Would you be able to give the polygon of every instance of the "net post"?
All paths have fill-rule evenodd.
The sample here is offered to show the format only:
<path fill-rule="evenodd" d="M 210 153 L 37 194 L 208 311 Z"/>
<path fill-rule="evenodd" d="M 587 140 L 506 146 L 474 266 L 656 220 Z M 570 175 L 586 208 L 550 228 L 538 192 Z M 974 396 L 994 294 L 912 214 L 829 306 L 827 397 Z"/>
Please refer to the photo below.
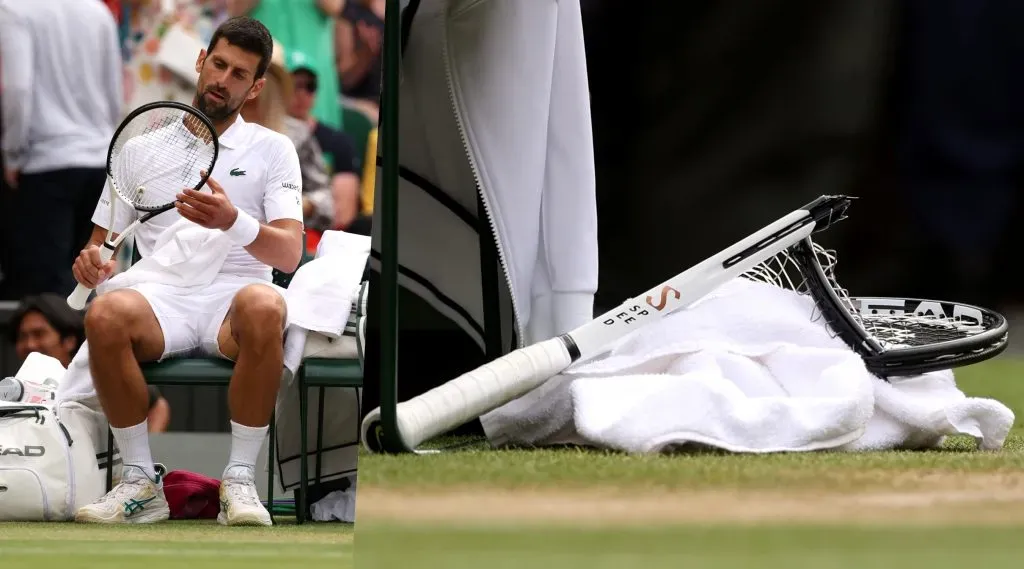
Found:
<path fill-rule="evenodd" d="M 399 69 L 401 57 L 400 4 L 398 0 L 387 0 L 385 8 L 385 24 L 383 44 L 384 75 L 381 96 L 381 135 L 379 143 L 382 147 L 382 191 L 379 214 L 375 222 L 380 224 L 381 246 L 381 294 L 380 370 L 381 450 L 390 453 L 413 452 L 403 443 L 397 419 L 398 327 L 398 144 L 398 107 Z"/>

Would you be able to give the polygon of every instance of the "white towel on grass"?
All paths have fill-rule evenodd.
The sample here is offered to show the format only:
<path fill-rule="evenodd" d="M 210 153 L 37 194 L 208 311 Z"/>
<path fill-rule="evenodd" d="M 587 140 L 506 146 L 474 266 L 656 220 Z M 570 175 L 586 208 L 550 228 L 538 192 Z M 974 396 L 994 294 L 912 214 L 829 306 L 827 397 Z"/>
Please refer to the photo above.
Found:
<path fill-rule="evenodd" d="M 661 452 L 691 445 L 753 453 L 835 450 L 853 451 L 935 447 L 951 434 L 973 435 L 982 449 L 1001 449 L 1015 416 L 1010 409 L 996 400 L 966 397 L 956 386 L 951 371 L 935 372 L 910 378 L 894 378 L 891 385 L 870 373 L 857 355 L 813 317 L 812 300 L 774 286 L 737 279 L 722 286 L 696 304 L 637 331 L 617 343 L 606 355 L 573 367 L 532 392 L 482 417 L 485 432 L 493 444 L 581 444 L 638 453 Z"/>

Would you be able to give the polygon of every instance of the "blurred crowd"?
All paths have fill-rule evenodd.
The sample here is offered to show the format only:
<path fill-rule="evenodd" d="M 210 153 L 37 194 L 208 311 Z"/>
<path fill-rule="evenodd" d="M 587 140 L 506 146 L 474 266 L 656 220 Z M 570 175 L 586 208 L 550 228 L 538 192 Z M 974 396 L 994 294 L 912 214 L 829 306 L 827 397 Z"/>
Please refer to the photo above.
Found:
<path fill-rule="evenodd" d="M 338 230 L 369 235 L 372 216 L 384 9 L 384 0 L 0 0 L 0 167 L 0 300 L 17 302 L 7 333 L 19 361 L 33 351 L 47 354 L 67 364 L 83 340 L 82 314 L 70 309 L 64 300 L 74 288 L 71 264 L 90 237 L 94 209 L 104 190 L 107 147 L 119 122 L 133 110 L 146 103 L 169 100 L 192 104 L 197 77 L 196 62 L 217 26 L 230 17 L 244 15 L 263 21 L 275 39 L 274 56 L 262 94 L 242 107 L 242 117 L 287 135 L 296 145 L 302 172 L 307 254 L 314 253 L 323 230 Z M 165 429 L 171 413 L 166 400 L 152 387 L 150 424 L 157 430 Z M 121 251 L 120 270 L 131 264 L 130 246 Z"/>

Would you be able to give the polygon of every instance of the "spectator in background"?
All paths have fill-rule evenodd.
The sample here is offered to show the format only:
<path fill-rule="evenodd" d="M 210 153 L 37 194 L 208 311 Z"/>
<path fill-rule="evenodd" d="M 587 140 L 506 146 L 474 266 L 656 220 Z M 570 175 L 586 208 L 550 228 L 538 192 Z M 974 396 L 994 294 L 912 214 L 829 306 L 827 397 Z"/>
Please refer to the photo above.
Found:
<path fill-rule="evenodd" d="M 340 14 L 345 0 L 233 0 L 232 15 L 245 15 L 261 21 L 269 30 L 276 41 L 280 42 L 286 51 L 295 50 L 303 52 L 310 58 L 312 66 L 316 71 L 324 92 L 339 94 L 337 70 L 335 66 L 334 35 L 334 21 Z M 344 128 L 339 97 L 320 97 L 313 110 L 313 114 L 320 122 L 338 129 Z"/>
<path fill-rule="evenodd" d="M 323 168 L 324 185 L 331 196 L 332 210 L 330 218 L 323 218 L 308 226 L 319 233 L 330 228 L 351 231 L 354 224 L 366 224 L 366 220 L 360 220 L 360 178 L 358 166 L 359 162 L 352 139 L 347 133 L 323 124 L 312 115 L 320 89 L 316 72 L 303 52 L 293 50 L 288 52 L 287 58 L 293 89 L 288 108 L 292 137 L 299 151 L 301 161 L 305 153 L 311 162 L 317 162 L 316 170 Z M 324 155 L 330 156 L 330 164 L 324 159 Z M 319 184 L 318 179 L 310 182 Z"/>
<path fill-rule="evenodd" d="M 2 109 L 4 178 L 11 199 L 5 199 L 1 239 L 6 243 L 24 242 L 24 246 L 9 248 L 5 265 L 7 294 L 17 297 L 45 291 L 68 295 L 76 284 L 69 268 L 92 232 L 91 214 L 104 188 L 107 147 L 120 118 L 122 99 L 122 66 L 116 22 L 107 7 L 100 1 L 62 0 L 35 1 L 0 0 L 0 57 L 2 65 L 3 105 Z"/>
<path fill-rule="evenodd" d="M 8 257 L 14 247 L 12 243 L 4 240 L 8 236 L 0 230 L 0 300 L 14 300 L 18 296 L 11 296 L 7 291 L 11 278 L 5 272 L 9 267 Z M 7 187 L 4 176 L 0 176 L 0 212 L 13 210 L 11 203 L 13 197 L 11 189 Z M 0 109 L 3 109 L 3 86 L 0 82 Z M 0 142 L 3 138 L 3 128 L 2 113 L 0 113 Z M 0 174 L 4 171 L 3 152 L 0 152 Z M 0 60 L 0 77 L 2 77 L 2 60 Z M 0 226 L 3 222 L 3 218 L 0 218 Z"/>
<path fill-rule="evenodd" d="M 26 297 L 21 301 L 10 322 L 16 355 L 22 362 L 32 353 L 37 352 L 57 359 L 66 369 L 85 340 L 84 319 L 84 312 L 74 310 L 68 306 L 64 296 L 46 293 Z M 149 386 L 149 432 L 165 432 L 170 419 L 170 405 L 155 386 Z"/>
<path fill-rule="evenodd" d="M 266 74 L 266 82 L 259 96 L 245 103 L 241 111 L 242 118 L 286 135 L 291 139 L 296 148 L 299 159 L 302 178 L 302 199 L 304 222 L 307 235 L 329 227 L 333 222 L 334 207 L 328 174 L 319 146 L 314 138 L 303 136 L 301 127 L 288 113 L 289 104 L 293 97 L 294 89 L 292 77 L 286 70 L 282 46 L 275 40 L 273 55 Z M 307 238 L 307 251 L 315 251 L 316 240 L 311 245 Z"/>
<path fill-rule="evenodd" d="M 281 44 L 275 39 L 273 54 L 265 76 L 266 81 L 262 90 L 257 98 L 246 100 L 240 112 L 243 120 L 261 125 L 282 134 L 287 134 L 287 128 L 285 122 L 287 106 L 287 102 L 291 96 L 292 87 L 291 78 L 284 68 L 284 56 Z"/>
<path fill-rule="evenodd" d="M 336 60 L 341 89 L 347 103 L 365 112 L 376 125 L 378 121 L 382 74 L 382 41 L 384 28 L 385 0 L 346 0 L 340 16 L 336 21 L 335 40 Z"/>
<path fill-rule="evenodd" d="M 199 51 L 207 46 L 214 31 L 228 16 L 228 4 L 226 0 L 172 0 L 166 3 L 158 0 L 122 0 L 120 15 L 122 56 L 125 63 L 124 78 L 124 96 L 126 112 L 156 100 L 170 100 L 192 104 L 195 88 L 194 62 Z M 173 50 L 160 54 L 161 46 L 169 32 L 176 36 Z M 194 45 L 190 47 L 182 42 L 179 34 L 186 34 L 194 39 Z"/>

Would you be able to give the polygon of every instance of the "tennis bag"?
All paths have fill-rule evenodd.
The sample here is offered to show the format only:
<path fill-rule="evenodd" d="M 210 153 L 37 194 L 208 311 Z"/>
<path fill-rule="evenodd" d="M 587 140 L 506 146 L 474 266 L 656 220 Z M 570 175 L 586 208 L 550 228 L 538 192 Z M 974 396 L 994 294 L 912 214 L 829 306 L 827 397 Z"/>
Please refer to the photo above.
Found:
<path fill-rule="evenodd" d="M 100 469 L 94 431 L 98 421 L 105 422 L 99 414 L 76 403 L 62 403 L 60 408 L 65 420 L 59 419 L 52 405 L 0 401 L 0 521 L 70 521 L 79 507 L 92 502 L 104 494 L 106 488 L 105 471 Z"/>

